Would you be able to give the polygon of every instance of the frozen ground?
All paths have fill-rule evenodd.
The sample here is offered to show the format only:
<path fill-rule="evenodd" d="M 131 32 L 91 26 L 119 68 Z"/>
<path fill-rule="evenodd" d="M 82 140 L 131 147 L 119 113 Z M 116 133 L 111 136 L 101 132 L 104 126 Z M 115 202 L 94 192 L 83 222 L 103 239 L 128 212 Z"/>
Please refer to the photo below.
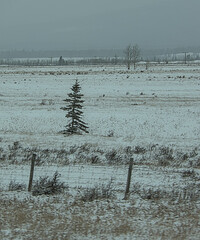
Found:
<path fill-rule="evenodd" d="M 0 239 L 182 239 L 198 239 L 199 233 L 199 203 L 200 131 L 200 67 L 196 65 L 168 65 L 151 67 L 147 70 L 141 67 L 134 71 L 127 71 L 124 66 L 106 67 L 14 67 L 0 66 L 0 73 L 0 181 L 0 200 L 1 204 L 0 217 Z M 61 175 L 61 180 L 68 184 L 70 188 L 66 193 L 51 197 L 35 197 L 25 191 L 19 192 L 7 191 L 11 180 L 28 184 L 30 166 L 29 161 L 32 153 L 36 153 L 40 161 L 35 171 L 35 180 L 40 176 L 51 175 L 57 170 Z M 64 137 L 60 132 L 66 124 L 65 113 L 59 108 L 65 105 L 62 100 L 66 98 L 75 79 L 79 79 L 85 99 L 84 108 L 84 120 L 89 124 L 89 133 L 78 136 Z M 84 188 L 91 188 L 100 183 L 107 184 L 112 177 L 115 198 L 84 203 L 79 196 L 84 193 Z M 126 178 L 128 168 L 127 164 L 130 154 L 134 159 L 134 171 L 130 199 L 126 201 L 123 200 Z M 136 145 L 140 151 L 138 154 Z"/>
<path fill-rule="evenodd" d="M 1 107 L 0 112 L 1 116 L 0 121 L 0 136 L 7 142 L 12 142 L 16 140 L 30 145 L 53 146 L 59 146 L 63 143 L 72 144 L 73 140 L 76 144 L 81 144 L 87 142 L 97 143 L 103 146 L 113 147 L 114 145 L 147 144 L 151 143 L 170 144 L 174 144 L 178 147 L 189 147 L 199 145 L 200 127 L 199 129 L 200 117 L 199 105 L 200 103 L 200 79 L 199 74 L 200 70 L 196 67 L 188 67 L 182 66 L 178 70 L 166 67 L 162 69 L 158 68 L 147 71 L 126 72 L 124 68 L 81 68 L 69 68 L 65 67 L 61 68 L 50 67 L 42 68 L 7 68 L 1 67 L 0 72 L 0 101 Z M 88 135 L 82 137 L 66 139 L 62 137 L 58 134 L 66 123 L 65 113 L 59 109 L 65 104 L 61 101 L 66 98 L 75 79 L 80 81 L 85 98 L 85 121 L 89 124 L 90 132 Z M 111 130 L 114 133 L 113 138 L 105 139 Z"/>

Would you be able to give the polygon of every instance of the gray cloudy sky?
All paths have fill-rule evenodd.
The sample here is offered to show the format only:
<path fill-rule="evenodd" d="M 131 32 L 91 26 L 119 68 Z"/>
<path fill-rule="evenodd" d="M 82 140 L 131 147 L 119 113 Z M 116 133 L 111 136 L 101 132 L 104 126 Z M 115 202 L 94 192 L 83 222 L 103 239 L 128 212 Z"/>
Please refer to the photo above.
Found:
<path fill-rule="evenodd" d="M 123 48 L 130 43 L 137 44 L 142 47 L 148 48 L 175 47 L 200 46 L 200 0 L 0 0 L 0 50 L 18 49 L 33 50 L 52 50 L 73 49 L 73 50 L 96 49 Z"/>

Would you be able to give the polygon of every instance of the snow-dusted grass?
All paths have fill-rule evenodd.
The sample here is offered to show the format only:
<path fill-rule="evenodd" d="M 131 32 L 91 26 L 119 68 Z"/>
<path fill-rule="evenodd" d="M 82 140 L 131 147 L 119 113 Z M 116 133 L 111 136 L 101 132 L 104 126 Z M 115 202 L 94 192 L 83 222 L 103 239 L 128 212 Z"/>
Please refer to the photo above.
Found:
<path fill-rule="evenodd" d="M 1 205 L 0 223 L 1 229 L 1 239 L 68 239 L 72 240 L 79 239 L 168 239 L 198 239 L 199 235 L 199 209 L 195 202 L 191 201 L 184 201 L 156 200 L 130 199 L 129 201 L 109 200 L 104 201 L 100 200 L 89 202 L 84 202 L 71 196 L 66 194 L 53 197 L 32 197 L 25 193 L 22 200 L 22 193 L 5 195 L 1 193 L 1 197 L 0 201 Z"/>
<path fill-rule="evenodd" d="M 0 67 L 0 226 L 0 239 L 184 239 L 198 239 L 199 233 L 199 203 L 200 131 L 200 68 L 196 65 L 176 65 L 154 66 L 145 71 L 142 65 L 135 71 L 127 71 L 124 66 L 56 67 Z M 80 81 L 85 100 L 84 107 L 84 120 L 89 126 L 89 134 L 66 137 L 59 133 L 67 123 L 63 111 L 59 109 L 65 104 L 62 100 L 66 98 L 76 78 Z M 69 189 L 61 194 L 53 196 L 34 196 L 22 187 L 22 191 L 9 191 L 9 183 L 21 184 L 27 188 L 30 168 L 30 159 L 33 153 L 37 154 L 34 181 L 43 175 L 52 177 L 56 170 L 61 174 L 61 181 L 68 185 Z M 89 202 L 84 194 L 92 192 L 95 187 L 100 190 L 102 186 L 106 186 L 112 180 L 111 190 L 114 196 L 105 199 L 99 198 Z M 123 200 L 130 156 L 134 158 L 133 173 L 129 200 Z"/>
<path fill-rule="evenodd" d="M 1 106 L 0 131 L 0 136 L 4 138 L 4 141 L 12 142 L 16 140 L 28 144 L 33 145 L 54 146 L 58 147 L 65 143 L 68 145 L 73 143 L 80 144 L 87 142 L 97 143 L 104 146 L 139 144 L 140 143 L 147 144 L 151 143 L 174 144 L 179 147 L 189 147 L 198 145 L 200 132 L 199 127 L 200 112 L 199 111 L 199 102 L 200 80 L 198 67 L 180 66 L 178 70 L 168 67 L 161 69 L 159 67 L 142 72 L 140 70 L 129 72 L 123 67 L 110 68 L 94 67 L 89 68 L 85 67 L 75 68 L 69 67 L 24 68 L 0 68 L 0 102 Z M 64 114 L 60 109 L 64 104 L 62 100 L 66 98 L 76 78 L 80 81 L 85 100 L 84 120 L 88 122 L 90 134 L 76 138 L 63 138 L 57 133 L 64 128 L 66 121 Z M 108 135 L 109 131 L 113 131 L 113 137 L 107 141 L 105 138 Z"/>

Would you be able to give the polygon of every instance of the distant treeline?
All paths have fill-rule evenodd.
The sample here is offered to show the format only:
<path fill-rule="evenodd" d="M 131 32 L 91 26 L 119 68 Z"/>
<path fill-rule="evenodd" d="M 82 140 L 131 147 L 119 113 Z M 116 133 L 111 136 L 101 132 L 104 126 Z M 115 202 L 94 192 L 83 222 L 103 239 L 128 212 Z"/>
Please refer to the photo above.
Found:
<path fill-rule="evenodd" d="M 125 60 L 126 59 L 117 57 L 111 58 L 88 58 L 80 59 L 82 58 L 67 59 L 67 60 L 61 57 L 57 59 L 54 58 L 46 59 L 0 59 L 0 65 L 9 65 L 28 66 L 54 66 L 79 65 L 111 65 L 126 64 Z"/>
<path fill-rule="evenodd" d="M 0 51 L 0 65 L 8 65 L 31 66 L 46 66 L 55 65 L 53 66 L 62 65 L 116 65 L 121 64 L 126 65 L 126 62 L 124 50 L 110 49 L 112 50 L 90 50 L 74 51 L 70 50 L 50 51 L 30 51 L 22 50 Z M 166 63 L 178 61 L 182 61 L 187 62 L 196 60 L 200 60 L 200 48 L 186 48 L 188 49 L 180 48 L 174 49 L 161 49 L 147 50 L 141 49 L 139 61 L 148 62 L 158 62 L 156 63 L 164 62 Z"/>
<path fill-rule="evenodd" d="M 61 66 L 88 65 L 126 65 L 126 59 L 123 57 L 119 57 L 117 56 L 110 58 L 97 57 L 93 58 L 63 58 L 62 56 L 59 58 L 40 58 L 36 59 L 28 58 L 12 58 L 0 59 L 0 65 L 6 65 L 13 66 L 11 65 L 20 66 Z M 139 63 L 140 62 L 144 62 L 149 63 L 147 62 L 163 63 L 163 62 L 167 64 L 171 62 L 182 62 L 186 63 L 192 62 L 196 60 L 200 60 L 200 54 L 193 54 L 181 55 L 171 54 L 173 55 L 169 55 L 155 56 L 151 58 L 146 58 L 140 57 Z"/>
<path fill-rule="evenodd" d="M 16 50 L 4 51 L 0 51 L 0 59 L 13 58 L 30 58 L 28 59 L 35 58 L 60 58 L 58 57 L 63 56 L 66 58 L 94 58 L 98 57 L 100 58 L 113 57 L 116 55 L 120 57 L 124 57 L 123 48 L 122 50 L 118 49 L 115 50 L 113 49 L 109 50 L 61 50 L 37 50 L 39 51 L 34 50 L 30 51 L 24 50 Z"/>

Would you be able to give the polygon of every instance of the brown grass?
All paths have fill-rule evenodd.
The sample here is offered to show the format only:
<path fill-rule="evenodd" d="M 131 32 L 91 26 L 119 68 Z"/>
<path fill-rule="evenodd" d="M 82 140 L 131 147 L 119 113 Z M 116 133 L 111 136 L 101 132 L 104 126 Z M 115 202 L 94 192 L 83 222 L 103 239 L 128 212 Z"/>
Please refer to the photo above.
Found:
<path fill-rule="evenodd" d="M 25 240 L 32 239 L 67 239 L 71 240 L 76 239 L 108 239 L 109 235 L 111 240 L 120 235 L 122 239 L 189 239 L 198 239 L 199 232 L 199 222 L 200 210 L 197 203 L 183 201 L 178 203 L 172 202 L 164 202 L 160 200 L 156 201 L 138 199 L 125 202 L 122 200 L 110 200 L 87 202 L 83 202 L 79 200 L 74 201 L 73 198 L 67 195 L 62 195 L 54 197 L 28 197 L 21 200 L 19 197 L 21 193 L 16 193 L 17 197 L 9 198 L 1 192 L 0 203 L 0 239 L 21 239 Z"/>

